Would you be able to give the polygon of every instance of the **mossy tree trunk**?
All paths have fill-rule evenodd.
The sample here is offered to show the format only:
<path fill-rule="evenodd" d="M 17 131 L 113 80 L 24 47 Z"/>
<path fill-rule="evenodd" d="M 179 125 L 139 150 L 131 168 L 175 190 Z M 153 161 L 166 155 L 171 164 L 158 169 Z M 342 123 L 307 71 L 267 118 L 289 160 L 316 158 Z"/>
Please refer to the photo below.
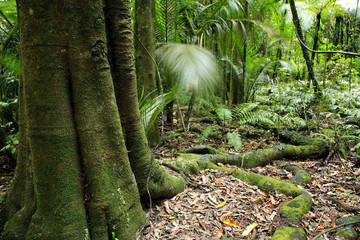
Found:
<path fill-rule="evenodd" d="M 112 70 L 118 108 L 121 117 L 121 121 L 126 138 L 126 144 L 132 169 L 135 175 L 139 190 L 142 198 L 147 198 L 146 183 L 150 166 L 152 164 L 151 177 L 149 184 L 150 190 L 152 198 L 169 197 L 173 196 L 177 193 L 183 191 L 184 187 L 183 181 L 166 173 L 158 163 L 152 159 L 152 155 L 147 142 L 144 128 L 140 121 L 140 113 L 138 107 L 136 81 L 132 41 L 130 6 L 130 1 L 112 0 L 107 1 L 106 15 L 108 16 L 108 26 L 110 49 L 110 60 L 112 63 Z"/>
<path fill-rule="evenodd" d="M 50 1 L 18 0 L 18 9 L 20 32 L 20 49 L 21 75 L 19 92 L 20 108 L 20 141 L 18 162 L 13 182 L 1 203 L 0 214 L 1 239 L 86 239 L 112 239 L 112 232 L 120 239 L 131 239 L 137 230 L 145 221 L 145 215 L 141 207 L 139 191 L 130 165 L 115 95 L 112 75 L 119 69 L 114 67 L 118 64 L 116 56 L 122 56 L 122 71 L 116 81 L 131 82 L 130 76 L 134 73 L 132 49 L 131 45 L 112 45 L 114 27 L 123 38 L 132 42 L 129 17 L 130 7 L 129 1 L 80 1 Z M 150 180 L 157 183 L 149 186 L 159 192 L 167 188 L 161 188 L 169 178 L 162 177 L 161 181 Z M 137 163 L 142 165 L 147 172 L 149 168 L 149 159 L 144 156 L 138 156 Z M 136 81 L 133 88 L 124 93 L 129 101 L 136 98 Z M 149 151 L 140 130 L 138 145 Z M 167 176 L 161 168 L 154 164 L 154 172 L 162 176 Z M 129 103 L 129 111 L 137 109 L 137 100 Z M 139 115 L 136 115 L 135 125 L 141 126 Z M 106 21 L 105 16 L 113 16 L 112 22 Z M 138 181 L 139 188 L 144 188 L 145 183 Z M 111 50 L 109 56 L 108 45 Z"/>
<path fill-rule="evenodd" d="M 155 97 L 157 92 L 156 79 L 156 67 L 154 62 L 155 56 L 156 36 L 155 31 L 156 23 L 155 0 L 137 0 L 135 3 L 135 16 L 134 27 L 135 37 L 134 41 L 135 51 L 135 61 L 137 81 L 137 89 L 141 92 L 144 88 L 144 93 L 143 97 L 148 97 L 149 100 Z M 150 146 L 156 146 L 160 140 L 160 132 L 156 122 L 150 128 L 147 136 Z"/>

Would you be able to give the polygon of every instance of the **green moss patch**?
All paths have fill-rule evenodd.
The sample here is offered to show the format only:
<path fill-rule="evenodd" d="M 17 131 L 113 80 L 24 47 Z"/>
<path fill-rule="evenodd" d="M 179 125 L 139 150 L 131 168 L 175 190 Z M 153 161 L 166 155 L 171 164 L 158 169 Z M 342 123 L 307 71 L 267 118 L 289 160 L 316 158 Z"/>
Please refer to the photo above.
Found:
<path fill-rule="evenodd" d="M 281 226 L 283 227 L 278 228 L 271 239 L 272 240 L 305 240 L 307 239 L 306 234 L 304 230 L 300 228 L 287 227 Z"/>

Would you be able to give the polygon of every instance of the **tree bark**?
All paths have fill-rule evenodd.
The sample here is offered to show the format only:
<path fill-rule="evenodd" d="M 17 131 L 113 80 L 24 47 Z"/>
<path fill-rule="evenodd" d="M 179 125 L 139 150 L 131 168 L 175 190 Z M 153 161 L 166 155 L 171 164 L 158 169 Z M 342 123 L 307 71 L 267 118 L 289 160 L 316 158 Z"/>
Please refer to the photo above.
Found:
<path fill-rule="evenodd" d="M 18 0 L 21 46 L 21 74 L 22 80 L 20 86 L 20 145 L 18 162 L 13 183 L 5 197 L 2 210 L 2 225 L 6 222 L 1 235 L 1 239 L 112 239 L 112 232 L 120 239 L 130 239 L 145 220 L 136 183 L 131 169 L 122 131 L 107 54 L 107 41 L 105 15 L 103 9 L 107 8 L 102 1 L 74 1 L 66 0 L 59 2 Z M 119 54 L 125 55 L 133 49 L 123 48 Z"/>
<path fill-rule="evenodd" d="M 321 91 L 318 83 L 315 77 L 314 71 L 313 70 L 313 66 L 310 59 L 309 55 L 306 48 L 301 44 L 300 44 L 307 67 L 309 75 L 309 77 L 313 84 L 315 93 L 320 96 L 321 95 Z M 303 43 L 304 41 L 303 35 L 297 12 L 294 0 L 289 0 L 291 10 L 295 27 L 295 31 L 296 31 L 299 38 Z"/>
<path fill-rule="evenodd" d="M 152 199 L 160 198 L 171 197 L 182 191 L 184 187 L 183 181 L 170 175 L 154 160 L 146 139 L 144 127 L 141 123 L 141 118 L 138 106 L 135 69 L 134 65 L 133 42 L 131 27 L 130 2 L 118 0 L 114 1 L 109 1 L 105 10 L 107 17 L 110 48 L 110 61 L 112 64 L 112 72 L 115 89 L 116 100 L 121 118 L 121 121 L 126 138 L 126 144 L 131 165 L 132 170 L 135 175 L 139 190 L 142 199 L 148 199 L 147 186 L 147 179 L 150 167 L 152 166 L 149 188 Z"/>
<path fill-rule="evenodd" d="M 316 16 L 316 26 L 313 43 L 313 50 L 317 51 L 316 50 L 318 49 L 319 33 L 320 26 L 321 22 L 321 11 L 319 11 Z M 312 52 L 311 58 L 311 62 L 314 67 L 315 52 Z"/>
<path fill-rule="evenodd" d="M 137 89 L 141 91 L 144 87 L 144 93 L 143 97 L 148 97 L 150 100 L 156 97 L 157 90 L 156 81 L 156 67 L 154 62 L 155 56 L 156 36 L 155 31 L 156 23 L 155 0 L 137 0 L 135 3 L 135 18 L 134 27 L 135 37 L 134 41 L 135 51 L 135 63 L 137 82 Z M 156 122 L 150 128 L 147 136 L 150 146 L 156 146 L 160 140 L 160 132 L 157 125 Z"/>

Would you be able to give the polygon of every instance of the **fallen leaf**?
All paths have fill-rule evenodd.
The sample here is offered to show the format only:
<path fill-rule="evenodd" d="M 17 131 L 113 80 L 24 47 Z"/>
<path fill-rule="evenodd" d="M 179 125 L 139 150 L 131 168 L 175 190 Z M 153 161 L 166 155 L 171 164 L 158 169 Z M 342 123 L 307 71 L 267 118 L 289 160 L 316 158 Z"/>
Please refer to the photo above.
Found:
<path fill-rule="evenodd" d="M 223 223 L 232 227 L 241 227 L 241 225 L 235 221 L 225 218 L 220 217 L 220 219 Z"/>
<path fill-rule="evenodd" d="M 273 196 L 271 195 L 270 194 L 270 199 L 273 206 L 274 204 L 275 206 L 276 202 Z"/>
<path fill-rule="evenodd" d="M 223 229 L 219 229 L 217 233 L 216 234 L 216 238 L 217 236 L 220 240 L 222 237 L 224 229 L 223 231 Z"/>
<path fill-rule="evenodd" d="M 266 222 L 266 219 L 264 217 L 257 213 L 254 214 L 260 221 L 265 222 Z"/>
<path fill-rule="evenodd" d="M 226 203 L 228 201 L 226 200 L 224 201 L 218 205 L 217 204 L 216 209 L 219 208 L 223 207 Z"/>
<path fill-rule="evenodd" d="M 242 237 L 247 237 L 256 226 L 258 226 L 258 224 L 256 223 L 252 223 L 251 225 L 247 226 L 242 234 Z"/>

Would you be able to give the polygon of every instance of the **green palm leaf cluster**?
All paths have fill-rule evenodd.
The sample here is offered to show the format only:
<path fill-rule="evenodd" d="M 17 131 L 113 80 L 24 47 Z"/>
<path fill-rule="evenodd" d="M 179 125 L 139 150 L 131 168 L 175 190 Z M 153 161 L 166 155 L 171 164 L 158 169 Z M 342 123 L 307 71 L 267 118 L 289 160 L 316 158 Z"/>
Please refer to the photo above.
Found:
<path fill-rule="evenodd" d="M 189 91 L 197 90 L 200 89 L 202 93 L 213 93 L 215 88 L 219 82 L 220 79 L 217 62 L 215 56 L 210 51 L 195 45 L 175 43 L 162 45 L 157 51 L 157 55 L 159 59 L 159 65 L 164 67 L 171 76 L 168 78 L 171 86 L 179 85 Z"/>
<path fill-rule="evenodd" d="M 185 18 L 182 13 L 187 5 L 185 0 L 184 4 L 183 1 L 167 0 L 156 0 L 156 38 L 158 42 L 179 42 L 180 38 L 181 30 L 186 23 Z"/>

